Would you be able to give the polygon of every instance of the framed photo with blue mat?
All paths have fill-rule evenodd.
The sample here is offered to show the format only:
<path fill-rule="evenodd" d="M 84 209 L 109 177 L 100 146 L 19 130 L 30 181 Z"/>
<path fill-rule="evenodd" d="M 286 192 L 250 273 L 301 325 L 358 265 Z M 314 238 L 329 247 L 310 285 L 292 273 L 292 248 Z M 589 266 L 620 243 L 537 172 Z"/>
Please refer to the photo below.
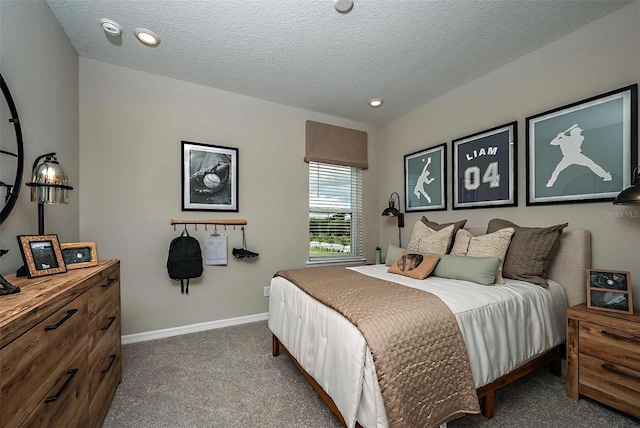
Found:
<path fill-rule="evenodd" d="M 637 137 L 637 85 L 632 85 L 526 118 L 527 172 L 527 205 L 613 201 L 620 192 L 631 185 L 632 172 L 637 165 L 638 142 Z"/>
<path fill-rule="evenodd" d="M 517 122 L 513 122 L 457 139 L 452 141 L 453 159 L 453 209 L 460 209 L 517 206 Z"/>
<path fill-rule="evenodd" d="M 423 150 L 409 154 L 404 156 L 404 173 L 405 207 L 406 212 L 447 210 L 446 197 L 446 178 L 447 174 L 446 167 L 446 157 L 447 153 L 446 142 L 439 145 Z"/>

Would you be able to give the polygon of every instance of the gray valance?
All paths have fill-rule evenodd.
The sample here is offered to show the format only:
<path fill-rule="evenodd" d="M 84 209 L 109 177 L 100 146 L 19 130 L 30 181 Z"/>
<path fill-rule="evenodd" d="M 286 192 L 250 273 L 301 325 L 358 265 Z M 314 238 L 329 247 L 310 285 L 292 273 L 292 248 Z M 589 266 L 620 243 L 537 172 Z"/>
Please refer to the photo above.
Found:
<path fill-rule="evenodd" d="M 364 169 L 368 169 L 367 154 L 367 132 L 350 129 L 312 121 L 308 120 L 306 123 L 306 152 L 304 160 L 308 162 L 312 161 L 324 163 L 357 167 Z"/>

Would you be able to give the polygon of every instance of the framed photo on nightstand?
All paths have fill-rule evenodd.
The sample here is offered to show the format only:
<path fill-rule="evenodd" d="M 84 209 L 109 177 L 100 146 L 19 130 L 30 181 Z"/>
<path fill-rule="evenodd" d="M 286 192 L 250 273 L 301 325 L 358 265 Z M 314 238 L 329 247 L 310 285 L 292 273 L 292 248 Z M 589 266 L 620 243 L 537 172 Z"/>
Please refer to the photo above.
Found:
<path fill-rule="evenodd" d="M 609 311 L 633 314 L 633 304 L 630 272 L 624 271 L 616 271 L 600 269 L 587 269 L 587 307 Z"/>

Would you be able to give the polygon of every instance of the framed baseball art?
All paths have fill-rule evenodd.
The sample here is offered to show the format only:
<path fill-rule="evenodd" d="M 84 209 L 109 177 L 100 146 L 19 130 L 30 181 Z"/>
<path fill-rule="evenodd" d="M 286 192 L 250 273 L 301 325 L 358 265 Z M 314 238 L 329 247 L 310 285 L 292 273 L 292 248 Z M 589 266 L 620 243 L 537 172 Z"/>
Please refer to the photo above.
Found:
<path fill-rule="evenodd" d="M 638 145 L 637 134 L 637 85 L 632 85 L 526 118 L 527 160 L 527 205 L 611 201 L 624 189 L 630 187 L 632 172 L 636 166 Z"/>
<path fill-rule="evenodd" d="M 447 158 L 446 160 L 447 151 L 446 143 L 445 143 L 423 150 L 409 154 L 404 156 L 404 173 L 405 207 L 405 212 L 446 210 L 446 178 L 447 174 L 446 167 Z"/>
<path fill-rule="evenodd" d="M 182 211 L 217 211 L 238 212 L 238 149 L 229 147 L 182 141 Z"/>
<path fill-rule="evenodd" d="M 517 206 L 517 122 L 512 122 L 494 128 L 476 133 L 472 135 L 457 139 L 452 141 L 453 157 L 453 209 L 479 208 Z"/>

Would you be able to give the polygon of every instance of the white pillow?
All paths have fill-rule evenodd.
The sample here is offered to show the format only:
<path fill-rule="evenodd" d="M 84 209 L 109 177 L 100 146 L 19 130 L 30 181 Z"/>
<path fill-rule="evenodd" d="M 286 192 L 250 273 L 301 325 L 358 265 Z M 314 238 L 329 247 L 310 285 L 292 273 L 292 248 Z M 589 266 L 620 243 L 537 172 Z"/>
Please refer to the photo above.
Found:
<path fill-rule="evenodd" d="M 432 229 L 425 225 L 422 221 L 418 221 L 414 226 L 409 244 L 407 246 L 407 250 L 416 252 L 436 254 L 446 254 L 454 227 L 454 225 L 449 226 L 438 231 Z"/>
<path fill-rule="evenodd" d="M 505 284 L 504 280 L 502 276 L 502 268 L 504 261 L 512 236 L 515 232 L 514 228 L 505 228 L 492 233 L 473 237 L 471 233 L 463 229 L 459 230 L 456 235 L 454 244 L 451 251 L 450 255 L 457 255 L 475 257 L 499 257 L 501 260 L 496 275 L 495 283 L 500 284 Z"/>

